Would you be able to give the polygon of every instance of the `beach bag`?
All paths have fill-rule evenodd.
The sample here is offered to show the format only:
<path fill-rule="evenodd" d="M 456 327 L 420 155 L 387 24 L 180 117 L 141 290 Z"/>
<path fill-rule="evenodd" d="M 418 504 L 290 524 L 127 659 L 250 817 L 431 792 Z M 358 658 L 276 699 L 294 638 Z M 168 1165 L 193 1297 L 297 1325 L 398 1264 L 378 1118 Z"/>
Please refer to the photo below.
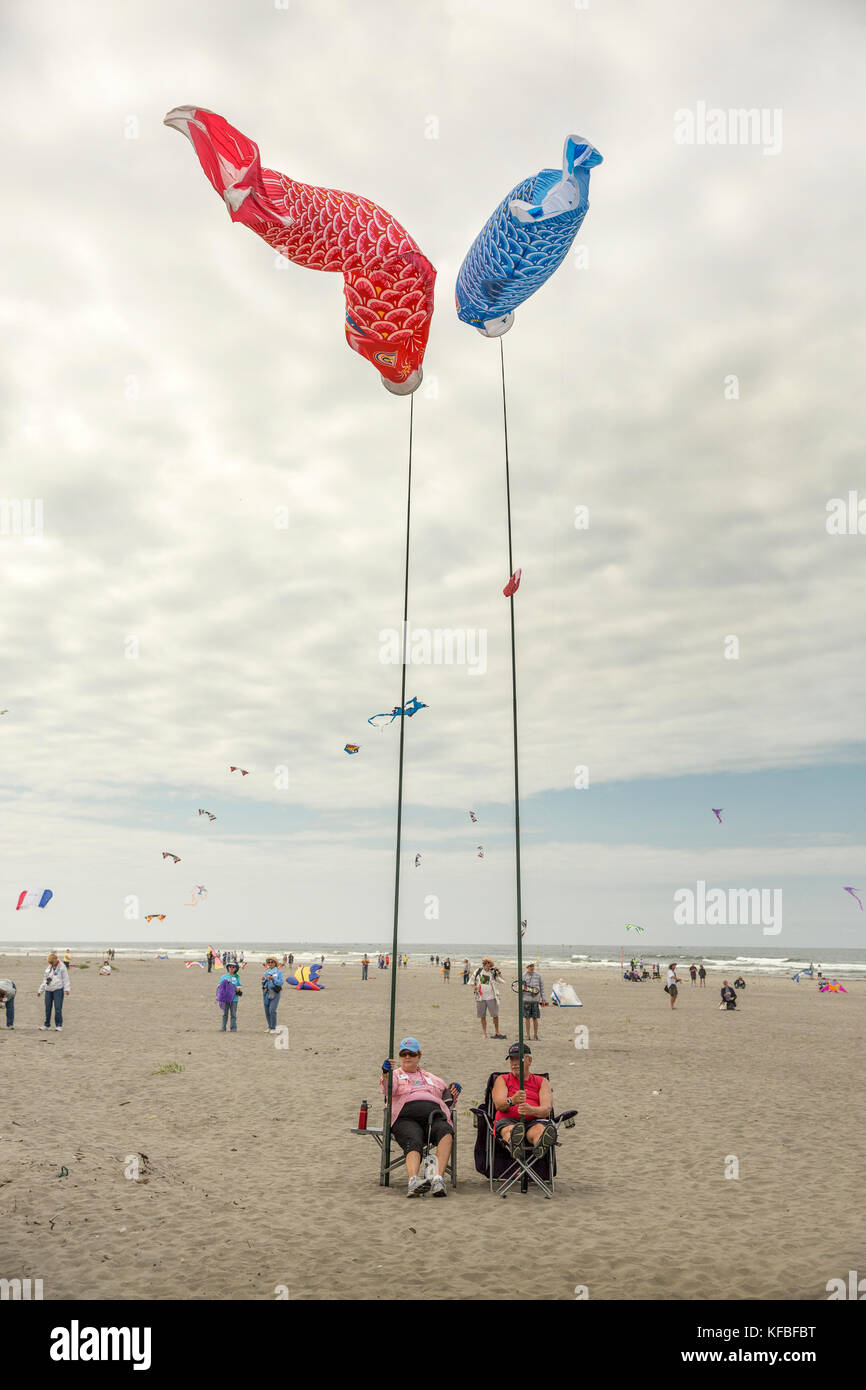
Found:
<path fill-rule="evenodd" d="M 664 986 L 664 992 L 669 993 L 670 993 L 670 986 L 666 984 Z"/>

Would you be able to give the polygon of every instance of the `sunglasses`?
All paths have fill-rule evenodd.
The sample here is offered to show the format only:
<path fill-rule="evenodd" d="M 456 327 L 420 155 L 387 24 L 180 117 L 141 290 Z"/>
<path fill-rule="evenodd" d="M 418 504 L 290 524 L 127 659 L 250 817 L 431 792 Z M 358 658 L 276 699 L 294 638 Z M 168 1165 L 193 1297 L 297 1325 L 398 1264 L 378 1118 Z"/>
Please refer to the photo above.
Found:
<path fill-rule="evenodd" d="M 420 1055 L 420 1054 L 408 1051 L 401 1051 L 399 1054 L 400 1057 L 414 1057 Z"/>

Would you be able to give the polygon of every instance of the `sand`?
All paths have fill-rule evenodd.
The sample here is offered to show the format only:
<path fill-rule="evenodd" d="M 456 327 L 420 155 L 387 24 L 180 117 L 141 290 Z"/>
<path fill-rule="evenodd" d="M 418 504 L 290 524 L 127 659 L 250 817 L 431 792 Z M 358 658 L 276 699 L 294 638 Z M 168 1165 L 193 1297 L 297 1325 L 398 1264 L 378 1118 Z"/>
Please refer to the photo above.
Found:
<path fill-rule="evenodd" d="M 866 1143 L 862 1067 L 866 986 L 851 982 L 848 996 L 821 996 L 810 983 L 754 977 L 736 1015 L 717 1011 L 719 977 L 704 991 L 686 984 L 673 1014 L 660 983 L 629 984 L 601 971 L 566 971 L 585 1007 L 543 1010 L 535 1067 L 550 1071 L 557 1108 L 579 1107 L 577 1127 L 564 1132 L 555 1200 L 536 1191 L 495 1198 L 474 1168 L 471 1105 L 480 1100 L 489 1071 L 505 1068 L 506 1043 L 482 1040 L 469 988 L 420 965 L 398 972 L 398 1030 L 418 1035 L 430 1070 L 463 1083 L 458 1122 L 458 1189 L 445 1200 L 406 1200 L 405 1175 L 390 1189 L 379 1188 L 376 1143 L 351 1135 L 362 1098 L 371 1102 L 371 1124 L 379 1122 L 378 1073 L 386 1051 L 389 975 L 373 968 L 365 984 L 354 967 L 325 966 L 323 993 L 284 992 L 278 1018 L 290 1030 L 287 1050 L 267 1035 L 255 964 L 247 967 L 237 1035 L 220 1034 L 214 976 L 176 962 L 125 962 L 110 978 L 74 969 L 62 1034 L 39 1032 L 41 961 L 2 958 L 0 972 L 17 981 L 16 1028 L 8 1033 L 0 1012 L 3 1120 L 0 1130 L 0 1276 L 41 1278 L 47 1299 L 275 1299 L 284 1287 L 290 1299 L 573 1299 L 580 1284 L 592 1299 L 822 1299 L 829 1279 L 866 1268 L 860 1196 Z M 515 1038 L 514 995 L 503 995 L 504 1031 Z M 588 1050 L 572 1045 L 577 1023 L 589 1029 Z M 133 1155 L 142 1155 L 139 1182 L 124 1176 Z M 153 1074 L 170 1061 L 182 1064 L 183 1073 Z M 724 1178 L 734 1155 L 740 1178 Z"/>

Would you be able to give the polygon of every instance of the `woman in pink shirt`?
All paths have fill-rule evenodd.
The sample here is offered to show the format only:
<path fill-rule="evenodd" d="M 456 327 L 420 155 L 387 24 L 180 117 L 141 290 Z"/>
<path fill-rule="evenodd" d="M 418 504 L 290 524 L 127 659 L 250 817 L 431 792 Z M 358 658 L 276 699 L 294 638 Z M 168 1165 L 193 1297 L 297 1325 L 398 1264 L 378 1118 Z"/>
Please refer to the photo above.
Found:
<path fill-rule="evenodd" d="M 458 1092 L 453 1085 L 449 1086 L 433 1073 L 423 1070 L 420 1065 L 421 1051 L 419 1041 L 413 1037 L 406 1037 L 399 1044 L 399 1067 L 389 1059 L 384 1065 L 379 1088 L 387 1095 L 387 1073 L 393 1070 L 391 1133 L 405 1153 L 409 1181 L 407 1197 L 421 1196 L 430 1186 L 433 1197 L 444 1197 L 448 1194 L 443 1176 L 452 1149 L 453 1129 L 444 1097 L 447 1093 L 456 1101 Z M 436 1146 L 437 1173 L 431 1184 L 426 1177 L 419 1176 L 421 1154 L 427 1138 L 429 1124 L 432 1143 Z"/>

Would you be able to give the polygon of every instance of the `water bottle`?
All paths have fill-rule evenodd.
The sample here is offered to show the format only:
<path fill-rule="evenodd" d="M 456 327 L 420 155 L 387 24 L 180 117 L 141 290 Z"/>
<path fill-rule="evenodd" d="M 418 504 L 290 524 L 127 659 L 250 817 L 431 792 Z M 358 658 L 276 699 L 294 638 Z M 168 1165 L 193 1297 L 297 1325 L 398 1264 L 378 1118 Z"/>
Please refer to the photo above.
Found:
<path fill-rule="evenodd" d="M 367 1130 L 368 1102 L 363 1100 L 360 1107 L 358 1122 L 358 1126 L 359 1130 Z"/>

